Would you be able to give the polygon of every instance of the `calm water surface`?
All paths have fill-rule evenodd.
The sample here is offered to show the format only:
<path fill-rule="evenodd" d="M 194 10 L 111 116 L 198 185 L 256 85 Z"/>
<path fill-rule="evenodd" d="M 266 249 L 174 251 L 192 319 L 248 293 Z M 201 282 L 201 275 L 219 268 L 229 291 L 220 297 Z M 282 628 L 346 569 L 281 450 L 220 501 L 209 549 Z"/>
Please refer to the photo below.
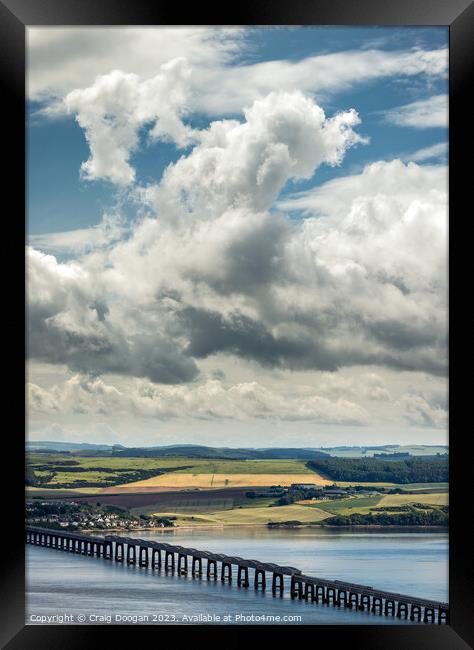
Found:
<path fill-rule="evenodd" d="M 408 624 L 398 619 L 289 599 L 288 588 L 283 597 L 273 597 L 270 590 L 264 594 L 251 589 L 240 589 L 234 584 L 167 575 L 160 571 L 118 564 L 98 558 L 92 558 L 27 545 L 27 623 L 43 623 L 40 617 L 70 615 L 73 620 L 62 619 L 66 623 L 104 624 L 113 623 L 175 624 L 205 622 L 207 616 L 220 616 L 212 623 L 357 624 Z M 305 574 L 356 582 L 382 589 L 444 601 L 448 601 L 448 534 L 443 532 L 383 531 L 375 529 L 357 532 L 347 530 L 311 529 L 270 530 L 263 528 L 224 528 L 141 532 L 129 536 L 160 540 L 201 549 L 297 567 Z M 254 620 L 259 616 L 281 617 L 280 620 Z M 199 616 L 198 621 L 183 617 Z M 133 618 L 120 620 L 116 616 Z M 282 617 L 300 617 L 294 620 Z"/>

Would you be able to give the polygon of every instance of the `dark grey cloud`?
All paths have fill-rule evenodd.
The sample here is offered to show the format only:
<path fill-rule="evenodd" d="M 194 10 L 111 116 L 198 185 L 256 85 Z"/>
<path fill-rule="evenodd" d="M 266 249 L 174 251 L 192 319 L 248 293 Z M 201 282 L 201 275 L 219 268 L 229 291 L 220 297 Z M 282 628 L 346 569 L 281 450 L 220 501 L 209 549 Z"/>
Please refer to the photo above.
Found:
<path fill-rule="evenodd" d="M 47 321 L 42 312 L 30 308 L 28 316 L 28 331 L 27 348 L 29 357 L 52 363 L 65 364 L 74 371 L 95 375 L 110 373 L 149 378 L 153 382 L 168 384 L 190 382 L 198 376 L 199 372 L 195 362 L 173 341 L 161 334 L 135 335 L 126 338 L 121 332 L 109 327 L 101 332 L 83 334 L 63 328 Z"/>
<path fill-rule="evenodd" d="M 338 366 L 336 356 L 319 345 L 318 339 L 305 336 L 275 336 L 261 323 L 235 311 L 227 318 L 216 312 L 187 307 L 178 314 L 184 331 L 189 338 L 187 352 L 191 357 L 204 358 L 219 352 L 233 354 L 268 367 L 282 367 L 287 366 L 293 369 L 305 369 L 316 368 L 324 370 L 336 370 Z"/>
<path fill-rule="evenodd" d="M 287 368 L 295 370 L 312 370 L 335 371 L 341 367 L 355 365 L 382 365 L 400 370 L 421 370 L 441 376 L 447 371 L 442 354 L 442 345 L 439 350 L 432 336 L 421 336 L 415 328 L 410 339 L 410 328 L 392 323 L 381 336 L 385 336 L 392 350 L 387 345 L 381 348 L 374 348 L 369 344 L 374 337 L 371 324 L 365 328 L 360 320 L 354 319 L 352 330 L 347 328 L 347 317 L 343 313 L 339 324 L 335 314 L 320 318 L 321 323 L 331 319 L 334 327 L 341 326 L 337 333 L 342 344 L 331 347 L 327 336 L 318 336 L 318 327 L 314 325 L 301 333 L 301 328 L 294 328 L 294 333 L 282 336 L 275 335 L 261 322 L 250 318 L 236 311 L 226 317 L 218 312 L 186 307 L 178 315 L 185 335 L 190 339 L 186 351 L 193 358 L 205 358 L 216 353 L 227 353 L 259 363 L 263 366 Z M 367 339 L 367 346 L 359 343 L 361 335 Z M 425 355 L 421 346 L 430 344 L 435 347 L 427 347 Z M 286 322 L 286 329 L 291 331 L 291 322 Z M 352 338 L 358 342 L 352 345 Z M 395 336 L 398 331 L 400 339 Z"/>

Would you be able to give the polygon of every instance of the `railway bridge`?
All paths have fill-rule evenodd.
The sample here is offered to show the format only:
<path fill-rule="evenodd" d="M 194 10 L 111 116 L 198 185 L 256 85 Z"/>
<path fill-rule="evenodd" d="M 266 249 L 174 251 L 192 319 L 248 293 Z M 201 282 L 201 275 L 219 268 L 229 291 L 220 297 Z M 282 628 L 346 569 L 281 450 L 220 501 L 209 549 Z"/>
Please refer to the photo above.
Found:
<path fill-rule="evenodd" d="M 449 605 L 443 602 L 404 595 L 354 583 L 327 579 L 302 574 L 298 568 L 211 552 L 183 546 L 117 535 L 100 536 L 31 526 L 25 528 L 26 543 L 84 555 L 101 557 L 107 560 L 157 569 L 181 575 L 190 575 L 195 578 L 219 579 L 224 582 L 232 583 L 234 579 L 240 588 L 249 588 L 252 583 L 255 590 L 264 590 L 271 586 L 273 595 L 283 595 L 286 582 L 291 598 L 358 610 L 366 610 L 378 615 L 393 616 L 419 622 L 445 624 L 449 623 Z"/>

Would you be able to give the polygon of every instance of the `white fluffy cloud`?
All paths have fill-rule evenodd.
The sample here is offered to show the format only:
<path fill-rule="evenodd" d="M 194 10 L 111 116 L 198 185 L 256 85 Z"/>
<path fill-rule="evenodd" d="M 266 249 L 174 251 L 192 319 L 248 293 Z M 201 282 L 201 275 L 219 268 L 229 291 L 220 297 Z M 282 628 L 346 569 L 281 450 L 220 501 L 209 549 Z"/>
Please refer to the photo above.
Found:
<path fill-rule="evenodd" d="M 151 187 L 145 193 L 160 214 L 174 214 L 176 203 L 187 213 L 202 215 L 204 210 L 216 215 L 227 209 L 242 207 L 255 211 L 268 209 L 288 179 L 309 179 L 321 164 L 336 165 L 340 163 L 347 149 L 355 144 L 367 141 L 352 130 L 360 121 L 356 111 L 350 110 L 326 119 L 324 111 L 309 98 L 296 91 L 292 93 L 271 93 L 264 99 L 256 101 L 244 113 L 245 121 L 225 120 L 212 122 L 209 128 L 199 134 L 199 143 L 190 154 L 168 167 L 159 186 Z"/>
<path fill-rule="evenodd" d="M 448 94 L 439 94 L 431 97 L 425 100 L 416 101 L 409 104 L 392 109 L 385 114 L 386 120 L 398 126 L 410 127 L 421 129 L 437 127 L 444 128 L 448 127 Z"/>
<path fill-rule="evenodd" d="M 159 74 L 141 83 L 138 75 L 117 70 L 97 78 L 92 86 L 70 92 L 64 100 L 67 110 L 75 115 L 78 123 L 84 130 L 90 149 L 90 158 L 82 164 L 81 169 L 85 177 L 90 180 L 102 178 L 124 186 L 134 181 L 135 173 L 128 160 L 138 145 L 140 128 L 149 124 L 148 136 L 152 139 L 168 139 L 183 147 L 192 141 L 194 131 L 183 124 L 181 117 L 185 110 L 190 68 L 182 57 L 162 65 Z"/>

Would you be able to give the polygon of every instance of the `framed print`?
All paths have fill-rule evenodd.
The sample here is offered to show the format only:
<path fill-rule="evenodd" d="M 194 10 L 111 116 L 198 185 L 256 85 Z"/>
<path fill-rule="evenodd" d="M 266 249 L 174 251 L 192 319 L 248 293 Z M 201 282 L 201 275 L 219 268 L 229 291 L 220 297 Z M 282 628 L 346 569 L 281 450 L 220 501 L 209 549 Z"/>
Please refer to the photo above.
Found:
<path fill-rule="evenodd" d="M 468 648 L 472 644 L 470 546 L 463 529 L 470 490 L 465 437 L 453 429 L 456 400 L 449 397 L 450 223 L 465 211 L 467 185 L 462 180 L 465 134 L 472 130 L 466 93 L 472 79 L 472 3 L 319 2 L 251 9 L 245 6 L 233 17 L 194 8 L 184 17 L 174 10 L 145 3 L 0 1 L 6 123 L 13 137 L 6 180 L 20 198 L 11 239 L 19 264 L 11 304 L 25 311 L 25 374 L 19 378 L 25 435 L 10 438 L 3 459 L 17 472 L 5 498 L 7 510 L 5 604 L 2 646 L 11 649 L 78 647 L 157 634 L 234 646 L 257 634 L 374 648 Z"/>

